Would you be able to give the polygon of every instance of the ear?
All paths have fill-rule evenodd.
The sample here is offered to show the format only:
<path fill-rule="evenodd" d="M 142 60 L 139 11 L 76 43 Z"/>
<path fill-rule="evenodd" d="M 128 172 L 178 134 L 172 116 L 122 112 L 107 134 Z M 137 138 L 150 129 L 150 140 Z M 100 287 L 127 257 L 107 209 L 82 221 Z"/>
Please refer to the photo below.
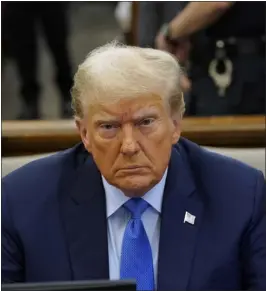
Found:
<path fill-rule="evenodd" d="M 173 126 L 172 139 L 172 143 L 173 145 L 177 143 L 180 137 L 181 133 L 181 119 L 173 118 L 172 120 Z"/>
<path fill-rule="evenodd" d="M 90 152 L 91 146 L 88 131 L 86 123 L 84 119 L 75 118 L 75 123 L 85 148 Z"/>

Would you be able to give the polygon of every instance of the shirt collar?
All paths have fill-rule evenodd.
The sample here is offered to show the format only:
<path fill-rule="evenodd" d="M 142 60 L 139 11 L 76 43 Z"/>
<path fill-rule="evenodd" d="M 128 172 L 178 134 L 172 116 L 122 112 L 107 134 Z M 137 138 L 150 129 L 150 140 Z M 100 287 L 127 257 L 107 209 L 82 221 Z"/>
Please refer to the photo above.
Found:
<path fill-rule="evenodd" d="M 102 179 L 106 197 L 107 217 L 108 218 L 118 210 L 124 203 L 130 199 L 129 197 L 125 196 L 123 192 L 117 188 L 109 184 L 103 176 L 102 175 Z M 157 211 L 161 214 L 161 211 L 163 195 L 168 169 L 167 168 L 160 182 L 157 184 L 142 197 L 145 200 Z"/>

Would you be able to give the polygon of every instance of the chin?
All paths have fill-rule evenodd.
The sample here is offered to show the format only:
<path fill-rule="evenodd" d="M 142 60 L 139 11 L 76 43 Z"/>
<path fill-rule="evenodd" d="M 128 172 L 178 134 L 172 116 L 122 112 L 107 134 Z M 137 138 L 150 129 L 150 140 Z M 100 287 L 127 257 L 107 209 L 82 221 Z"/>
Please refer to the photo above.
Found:
<path fill-rule="evenodd" d="M 126 193 L 131 193 L 130 196 L 136 196 L 143 195 L 151 189 L 157 182 L 154 178 L 146 176 L 133 176 L 121 179 L 117 180 L 116 187 L 118 188 L 124 192 L 127 195 Z"/>

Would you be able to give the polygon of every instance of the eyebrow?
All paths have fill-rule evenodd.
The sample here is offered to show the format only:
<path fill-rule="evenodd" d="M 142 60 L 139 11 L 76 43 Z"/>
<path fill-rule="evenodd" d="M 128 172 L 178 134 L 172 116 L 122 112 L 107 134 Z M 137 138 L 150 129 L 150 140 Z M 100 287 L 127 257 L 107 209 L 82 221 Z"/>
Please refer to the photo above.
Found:
<path fill-rule="evenodd" d="M 153 107 L 151 107 L 147 108 L 141 109 L 132 116 L 131 120 L 135 122 L 138 122 L 145 118 L 154 118 L 158 117 L 158 113 L 159 115 L 157 108 Z M 111 114 L 107 114 L 105 113 L 103 117 L 101 114 L 97 114 L 94 118 L 94 123 L 98 125 L 100 124 L 107 123 L 120 123 L 121 121 L 121 117 L 116 117 Z"/>
<path fill-rule="evenodd" d="M 119 123 L 119 120 L 117 119 L 105 118 L 107 119 L 98 119 L 94 121 L 94 124 L 98 126 L 102 124 L 115 124 Z"/>
<path fill-rule="evenodd" d="M 138 120 L 140 119 L 153 117 L 157 117 L 159 113 L 158 114 L 158 109 L 157 109 L 153 107 L 149 107 L 151 108 L 140 109 L 137 113 L 133 114 L 133 120 L 138 119 Z"/>
<path fill-rule="evenodd" d="M 93 122 L 97 125 L 105 124 L 107 123 L 114 124 L 121 123 L 121 118 L 108 118 L 104 119 L 98 119 Z M 158 116 L 157 114 L 153 113 L 154 114 L 150 114 L 139 116 L 134 117 L 130 119 L 132 121 L 136 123 L 137 123 L 144 119 L 151 118 L 157 118 Z"/>

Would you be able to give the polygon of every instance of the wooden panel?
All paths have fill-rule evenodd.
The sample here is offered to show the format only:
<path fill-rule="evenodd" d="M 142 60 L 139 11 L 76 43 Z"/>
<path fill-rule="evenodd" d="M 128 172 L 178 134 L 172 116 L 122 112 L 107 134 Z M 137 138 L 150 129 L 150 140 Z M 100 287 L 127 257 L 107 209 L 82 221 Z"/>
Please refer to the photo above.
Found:
<path fill-rule="evenodd" d="M 44 153 L 62 150 L 70 147 L 80 141 L 79 135 L 75 126 L 74 121 L 59 120 L 57 121 L 2 121 L 2 156 L 9 156 Z M 224 147 L 265 147 L 265 116 L 248 116 L 243 117 L 215 117 L 193 118 L 184 118 L 182 128 L 182 136 L 183 136 L 201 145 L 207 146 Z"/>
<path fill-rule="evenodd" d="M 2 156 L 15 156 L 33 154 L 38 154 L 52 152 L 68 148 L 81 141 L 80 140 L 74 121 L 70 120 L 44 121 L 2 121 Z"/>
<path fill-rule="evenodd" d="M 138 25 L 139 9 L 139 5 L 138 1 L 133 1 L 132 4 L 132 14 L 131 29 L 132 39 L 132 43 L 134 46 L 138 46 Z"/>
<path fill-rule="evenodd" d="M 198 118 L 188 118 L 184 119 L 183 128 L 183 136 L 201 145 L 207 146 L 222 147 L 265 147 L 266 142 L 265 121 L 265 116 L 246 116 L 242 117 L 220 117 Z"/>

